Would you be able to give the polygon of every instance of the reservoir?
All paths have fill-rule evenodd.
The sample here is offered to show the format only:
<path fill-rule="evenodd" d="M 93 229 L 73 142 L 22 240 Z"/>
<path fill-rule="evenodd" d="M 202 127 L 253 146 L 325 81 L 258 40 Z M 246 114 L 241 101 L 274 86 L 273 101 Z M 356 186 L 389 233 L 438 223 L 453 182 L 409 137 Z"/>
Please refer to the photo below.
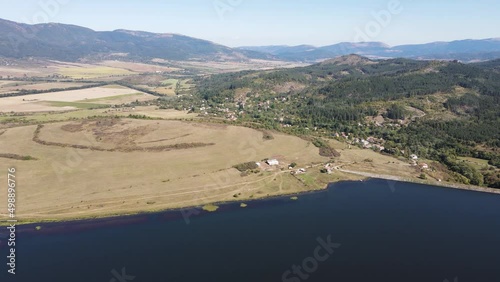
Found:
<path fill-rule="evenodd" d="M 2 226 L 0 281 L 83 282 L 182 282 L 186 281 L 229 282 L 298 282 L 302 281 L 339 282 L 362 281 L 407 282 L 489 282 L 500 281 L 500 195 L 381 180 L 333 183 L 327 190 L 298 196 L 298 201 L 289 197 L 249 202 L 247 208 L 241 208 L 239 203 L 226 204 L 214 213 L 191 210 L 183 213 L 175 211 L 105 220 L 47 224 L 37 231 L 34 226 L 18 226 L 15 277 L 7 273 L 8 248 L 5 244 L 6 229 Z"/>

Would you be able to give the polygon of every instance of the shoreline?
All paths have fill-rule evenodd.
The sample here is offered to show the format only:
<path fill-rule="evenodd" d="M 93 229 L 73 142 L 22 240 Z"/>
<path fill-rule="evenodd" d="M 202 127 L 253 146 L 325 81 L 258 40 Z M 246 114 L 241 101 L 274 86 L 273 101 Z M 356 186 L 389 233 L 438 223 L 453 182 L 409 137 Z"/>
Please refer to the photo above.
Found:
<path fill-rule="evenodd" d="M 340 183 L 351 182 L 377 180 L 385 180 L 403 183 L 407 183 L 431 186 L 438 188 L 443 188 L 473 192 L 479 192 L 500 195 L 500 189 L 489 188 L 455 183 L 440 182 L 420 181 L 413 179 L 405 179 L 399 176 L 385 175 L 377 175 L 369 173 L 339 169 L 338 171 L 345 173 L 364 177 L 360 180 L 345 180 L 333 181 L 329 183 L 324 187 L 320 189 L 312 189 L 308 191 L 282 194 L 269 196 L 265 196 L 255 199 L 244 199 L 213 202 L 203 205 L 180 207 L 130 213 L 105 215 L 101 216 L 84 217 L 70 218 L 57 220 L 34 220 L 18 221 L 16 224 L 17 227 L 31 227 L 35 228 L 39 225 L 50 224 L 68 224 L 99 223 L 106 222 L 111 223 L 117 220 L 133 219 L 133 217 L 159 215 L 163 213 L 179 213 L 179 218 L 183 218 L 182 210 L 195 210 L 199 212 L 194 216 L 213 213 L 217 211 L 207 211 L 202 208 L 209 205 L 220 207 L 220 206 L 245 203 L 260 202 L 276 200 L 284 200 L 288 199 L 293 202 L 292 197 L 296 196 L 300 197 L 308 194 L 325 191 L 332 185 Z M 9 222 L 0 221 L 0 227 L 8 226 Z"/>
<path fill-rule="evenodd" d="M 185 210 L 195 210 L 199 212 L 192 217 L 202 216 L 200 215 L 215 213 L 220 210 L 221 206 L 237 205 L 239 209 L 250 208 L 250 203 L 263 202 L 277 200 L 288 200 L 291 202 L 296 201 L 291 199 L 295 196 L 299 198 L 305 195 L 326 191 L 330 185 L 345 182 L 357 182 L 354 180 L 341 180 L 343 181 L 333 182 L 329 184 L 324 188 L 301 192 L 269 196 L 264 196 L 261 198 L 233 200 L 214 202 L 202 205 L 182 207 L 170 208 L 158 210 L 144 211 L 133 213 L 128 213 L 112 215 L 108 215 L 89 217 L 72 218 L 57 220 L 46 220 L 38 221 L 34 220 L 24 221 L 18 221 L 16 224 L 17 227 L 23 227 L 47 224 L 71 224 L 88 223 L 109 222 L 111 223 L 115 220 L 121 220 L 132 219 L 135 217 L 160 215 L 170 213 L 178 213 L 181 220 L 183 218 L 182 211 Z M 209 211 L 204 209 L 205 206 L 215 206 L 218 208 L 214 211 Z M 0 221 L 0 227 L 8 226 L 5 221 Z M 244 208 L 240 206 L 241 202 L 247 204 Z"/>
<path fill-rule="evenodd" d="M 345 173 L 366 177 L 368 179 L 379 179 L 399 182 L 406 183 L 410 183 L 426 185 L 433 186 L 440 188 L 444 188 L 460 190 L 478 192 L 493 194 L 500 194 L 500 189 L 491 188 L 478 186 L 455 183 L 445 182 L 429 181 L 413 179 L 406 179 L 402 177 L 389 175 L 382 175 L 363 172 L 340 169 L 338 170 Z"/>

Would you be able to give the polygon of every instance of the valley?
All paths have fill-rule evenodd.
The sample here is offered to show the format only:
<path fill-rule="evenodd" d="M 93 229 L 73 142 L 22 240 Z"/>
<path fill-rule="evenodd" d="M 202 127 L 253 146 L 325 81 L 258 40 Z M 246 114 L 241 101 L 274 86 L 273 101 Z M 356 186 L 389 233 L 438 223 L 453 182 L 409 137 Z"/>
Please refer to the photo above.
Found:
<path fill-rule="evenodd" d="M 492 193 L 500 192 L 500 131 L 499 60 L 467 64 L 456 61 L 414 60 L 404 58 L 376 60 L 354 54 L 328 59 L 290 59 L 263 48 L 249 50 L 233 49 L 209 42 L 177 35 L 145 33 L 122 30 L 113 31 L 114 36 L 123 36 L 134 44 L 124 45 L 108 33 L 89 31 L 74 26 L 50 25 L 31 26 L 8 23 L 8 26 L 40 33 L 57 28 L 64 34 L 78 34 L 98 45 L 83 44 L 70 52 L 54 53 L 52 48 L 16 49 L 19 54 L 2 53 L 0 60 L 0 158 L 16 168 L 23 187 L 18 214 L 23 223 L 93 218 L 211 205 L 231 201 L 244 203 L 252 200 L 324 189 L 330 183 L 348 180 L 363 180 L 370 177 L 421 183 Z M 70 47 L 66 41 L 48 42 L 46 37 L 34 37 L 35 41 L 65 49 Z M 159 44 L 171 44 L 166 50 L 155 48 Z M 0 202 L 0 211 L 6 210 L 6 202 Z M 36 55 L 26 57 L 22 52 Z M 7 217 L 2 211 L 0 219 Z"/>
<path fill-rule="evenodd" d="M 321 116 L 317 116 L 328 103 L 310 103 L 311 99 L 325 99 L 326 95 L 310 96 L 310 91 L 344 80 L 347 72 L 353 77 L 373 79 L 382 70 L 384 74 L 406 69 L 418 74 L 421 69 L 446 67 L 446 63 L 407 61 L 371 61 L 354 55 L 317 65 L 288 69 L 251 71 L 205 76 L 176 76 L 169 73 L 149 73 L 150 69 L 142 64 L 140 69 L 147 72 L 131 75 L 117 75 L 101 73 L 94 78 L 49 77 L 12 77 L 0 82 L 3 93 L 0 102 L 0 157 L 16 167 L 19 177 L 23 177 L 23 192 L 17 196 L 23 204 L 18 209 L 19 218 L 26 223 L 103 217 L 199 206 L 230 201 L 245 202 L 257 199 L 324 189 L 328 183 L 374 177 L 496 193 L 500 190 L 488 189 L 486 184 L 473 185 L 450 166 L 418 148 L 395 142 L 411 127 L 445 117 L 449 122 L 460 120 L 458 113 L 438 104 L 467 95 L 466 88 L 438 83 L 427 93 L 398 97 L 396 103 L 392 100 L 366 100 L 370 92 L 358 97 L 352 91 L 349 99 L 360 100 L 357 104 L 343 105 L 349 112 L 335 112 L 336 107 L 329 110 L 332 117 L 329 123 Z M 476 171 L 498 173 L 498 169 L 487 161 L 468 158 L 463 163 Z M 307 115 L 318 119 L 305 120 L 299 105 L 320 107 Z M 234 168 L 247 163 L 259 163 L 258 167 L 241 170 Z M 482 143 L 494 155 L 497 147 Z M 267 165 L 268 159 L 276 159 L 279 165 Z M 412 161 L 409 154 L 419 154 L 419 161 Z M 363 107 L 370 107 L 370 114 L 364 115 Z M 5 203 L 0 203 L 0 210 L 6 210 Z M 46 183 L 41 190 L 39 183 Z M 329 90 L 337 96 L 337 90 Z M 300 77 L 306 71 L 308 76 Z"/>

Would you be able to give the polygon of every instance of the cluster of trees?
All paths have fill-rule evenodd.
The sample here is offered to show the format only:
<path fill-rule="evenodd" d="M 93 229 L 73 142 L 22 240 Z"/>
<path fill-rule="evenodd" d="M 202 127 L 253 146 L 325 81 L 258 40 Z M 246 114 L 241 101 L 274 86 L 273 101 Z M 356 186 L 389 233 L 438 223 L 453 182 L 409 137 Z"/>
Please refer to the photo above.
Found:
<path fill-rule="evenodd" d="M 389 108 L 386 115 L 389 119 L 401 119 L 401 120 L 406 118 L 407 111 L 405 107 L 399 104 L 392 104 Z"/>
<path fill-rule="evenodd" d="M 440 159 L 443 164 L 447 165 L 449 169 L 453 171 L 458 173 L 466 178 L 465 183 L 475 185 L 482 186 L 484 183 L 484 176 L 477 170 L 463 161 L 459 161 L 451 156 L 445 154 L 441 154 Z"/>
<path fill-rule="evenodd" d="M 260 168 L 259 167 L 256 162 L 248 162 L 246 163 L 242 163 L 234 166 L 232 166 L 238 170 L 238 171 L 243 172 L 250 170 L 254 170 L 258 168 Z"/>
<path fill-rule="evenodd" d="M 148 89 L 131 84 L 125 81 L 117 81 L 116 84 L 129 88 L 139 91 L 155 96 L 159 97 L 163 97 L 164 95 L 158 93 L 149 89 Z"/>

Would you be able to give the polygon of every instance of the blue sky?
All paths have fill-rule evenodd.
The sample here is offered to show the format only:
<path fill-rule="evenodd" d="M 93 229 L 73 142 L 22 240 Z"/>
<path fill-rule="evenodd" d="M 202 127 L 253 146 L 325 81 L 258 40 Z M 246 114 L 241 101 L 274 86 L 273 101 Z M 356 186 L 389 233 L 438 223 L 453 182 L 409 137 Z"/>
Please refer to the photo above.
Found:
<path fill-rule="evenodd" d="M 290 45 L 309 44 L 319 46 L 348 41 L 380 41 L 391 45 L 455 40 L 500 37 L 500 18 L 497 14 L 500 10 L 500 1 L 496 0 L 355 0 L 349 1 L 319 0 L 114 0 L 1 0 L 0 18 L 26 23 L 57 22 L 80 25 L 97 30 L 127 29 L 169 33 L 177 33 L 209 40 L 229 46 L 262 45 Z"/>

